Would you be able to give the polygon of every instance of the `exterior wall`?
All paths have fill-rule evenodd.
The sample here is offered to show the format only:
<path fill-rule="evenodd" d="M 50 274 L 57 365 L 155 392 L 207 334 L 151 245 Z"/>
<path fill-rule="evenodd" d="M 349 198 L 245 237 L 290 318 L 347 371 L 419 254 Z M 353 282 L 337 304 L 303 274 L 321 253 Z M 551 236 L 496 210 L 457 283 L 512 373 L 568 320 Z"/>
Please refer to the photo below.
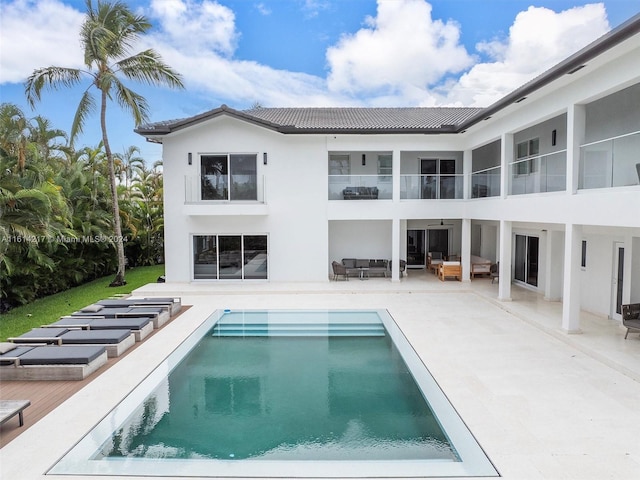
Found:
<path fill-rule="evenodd" d="M 625 242 L 629 273 L 625 281 L 625 298 L 640 301 L 640 185 L 578 190 L 576 184 L 579 154 L 574 150 L 587 141 L 640 130 L 640 47 L 623 49 L 621 54 L 609 62 L 595 61 L 577 73 L 563 77 L 460 134 L 422 135 L 284 135 L 226 115 L 172 133 L 164 139 L 166 275 L 169 282 L 190 282 L 192 277 L 192 235 L 255 234 L 268 235 L 269 281 L 328 281 L 331 261 L 346 258 L 406 258 L 406 230 L 437 228 L 441 219 L 450 224 L 450 252 L 459 254 L 466 243 L 472 251 L 495 262 L 500 258 L 500 221 L 512 225 L 513 233 L 539 237 L 539 265 L 537 290 L 551 300 L 563 299 L 565 231 L 579 225 L 588 246 L 587 266 L 579 272 L 581 308 L 603 315 L 610 315 L 614 241 Z M 429 200 L 400 198 L 400 176 L 420 174 L 420 158 L 456 158 L 456 171 L 468 175 L 475 170 L 495 165 L 494 157 L 501 157 L 502 186 L 508 185 L 508 161 L 514 157 L 514 144 L 532 137 L 540 137 L 540 154 L 567 149 L 567 188 L 556 192 L 510 195 L 504 189 L 499 196 L 470 199 L 468 188 L 463 199 Z M 264 204 L 189 205 L 185 203 L 185 175 L 199 175 L 199 155 L 205 153 L 255 153 L 258 158 L 258 178 L 264 177 Z M 392 154 L 394 165 L 391 195 L 386 199 L 362 201 L 328 199 L 328 158 L 330 153 L 349 153 L 352 163 L 351 175 L 377 175 L 376 154 Z M 470 238 L 463 239 L 462 219 L 471 219 Z M 551 146 L 551 131 L 556 130 L 557 145 Z M 188 153 L 192 153 L 193 165 L 187 165 Z M 361 156 L 366 155 L 366 165 L 361 165 Z M 261 162 L 265 152 L 268 164 Z"/>
<path fill-rule="evenodd" d="M 225 116 L 174 134 L 164 142 L 165 214 L 165 241 L 167 246 L 166 275 L 168 282 L 189 282 L 192 277 L 192 234 L 242 234 L 251 233 L 268 235 L 269 265 L 269 279 L 275 281 L 291 280 L 312 281 L 327 280 L 326 270 L 328 246 L 328 229 L 326 217 L 326 198 L 327 158 L 323 138 L 305 137 L 288 137 Z M 265 175 L 267 215 L 187 215 L 185 204 L 185 175 L 199 175 L 199 154 L 206 153 L 258 153 L 258 177 Z M 193 164 L 187 166 L 187 152 L 192 152 Z M 263 152 L 267 152 L 268 164 L 261 162 Z M 230 205 L 223 205 L 215 208 L 224 209 Z"/>

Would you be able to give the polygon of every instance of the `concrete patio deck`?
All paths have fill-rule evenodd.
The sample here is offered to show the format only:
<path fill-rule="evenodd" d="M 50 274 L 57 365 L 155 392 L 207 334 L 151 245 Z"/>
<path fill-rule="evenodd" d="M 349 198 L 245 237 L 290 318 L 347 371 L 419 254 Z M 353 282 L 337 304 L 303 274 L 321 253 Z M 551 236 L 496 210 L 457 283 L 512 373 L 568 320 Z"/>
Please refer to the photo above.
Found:
<path fill-rule="evenodd" d="M 498 286 L 487 279 L 477 279 L 471 282 L 439 281 L 431 274 L 412 270 L 400 283 L 381 278 L 311 284 L 247 283 L 171 285 L 151 284 L 138 291 L 146 295 L 181 295 L 184 305 L 194 305 L 48 415 L 0 450 L 0 477 L 10 479 L 56 479 L 69 478 L 43 474 L 214 310 L 220 308 L 242 309 L 285 308 L 309 309 L 382 308 L 389 311 L 499 471 L 503 479 L 636 479 L 640 470 L 640 443 L 638 439 L 640 384 L 640 335 L 632 333 L 626 341 L 620 323 L 586 313 L 581 314 L 581 334 L 566 334 L 561 328 L 562 305 L 558 302 L 548 302 L 533 292 L 513 286 L 511 303 L 496 300 Z"/>

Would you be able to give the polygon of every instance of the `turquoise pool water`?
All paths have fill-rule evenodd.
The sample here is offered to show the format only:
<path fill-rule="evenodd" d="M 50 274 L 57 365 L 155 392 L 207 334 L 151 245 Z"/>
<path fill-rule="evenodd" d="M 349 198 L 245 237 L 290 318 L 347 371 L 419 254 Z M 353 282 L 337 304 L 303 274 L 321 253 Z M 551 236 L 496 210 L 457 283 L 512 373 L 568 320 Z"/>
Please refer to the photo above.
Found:
<path fill-rule="evenodd" d="M 140 386 L 147 393 L 132 392 L 137 400 L 125 401 L 49 473 L 64 473 L 178 476 L 379 476 L 382 471 L 388 476 L 427 476 L 496 475 L 495 470 L 452 408 L 442 409 L 447 400 L 442 394 L 424 393 L 424 366 L 417 376 L 413 370 L 420 362 L 387 312 L 379 311 L 238 311 L 214 313 L 168 360 L 169 374 L 153 375 Z M 428 390 L 440 391 L 432 378 Z"/>

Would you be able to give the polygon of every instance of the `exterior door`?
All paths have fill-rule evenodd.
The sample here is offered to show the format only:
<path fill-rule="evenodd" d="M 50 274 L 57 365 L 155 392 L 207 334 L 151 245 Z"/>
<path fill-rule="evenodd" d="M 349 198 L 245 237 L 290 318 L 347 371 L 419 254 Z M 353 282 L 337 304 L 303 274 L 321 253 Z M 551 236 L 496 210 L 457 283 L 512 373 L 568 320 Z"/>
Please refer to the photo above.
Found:
<path fill-rule="evenodd" d="M 538 286 L 538 268 L 539 246 L 539 238 L 530 236 L 516 235 L 515 240 L 514 279 L 521 282 L 534 286 Z"/>
<path fill-rule="evenodd" d="M 407 230 L 407 268 L 424 268 L 426 259 L 425 252 L 425 230 Z"/>
<path fill-rule="evenodd" d="M 614 244 L 612 282 L 612 293 L 611 318 L 621 321 L 622 320 L 621 311 L 621 306 L 623 302 L 624 264 L 624 244 L 617 242 Z"/>
<path fill-rule="evenodd" d="M 442 252 L 443 258 L 447 258 L 449 254 L 449 229 L 429 229 L 428 232 L 428 252 Z"/>

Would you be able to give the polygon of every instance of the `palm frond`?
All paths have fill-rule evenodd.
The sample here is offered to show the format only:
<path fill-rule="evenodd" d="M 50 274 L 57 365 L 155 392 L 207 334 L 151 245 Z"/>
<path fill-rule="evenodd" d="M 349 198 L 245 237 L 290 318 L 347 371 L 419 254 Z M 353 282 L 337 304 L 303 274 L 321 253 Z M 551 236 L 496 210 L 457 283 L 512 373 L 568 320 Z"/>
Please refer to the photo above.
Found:
<path fill-rule="evenodd" d="M 149 49 L 132 56 L 121 60 L 116 63 L 114 67 L 123 73 L 127 78 L 135 80 L 139 82 L 151 85 L 165 85 L 174 88 L 184 88 L 181 75 L 163 62 L 159 54 L 151 49 Z"/>
<path fill-rule="evenodd" d="M 84 125 L 87 117 L 96 110 L 96 105 L 95 100 L 89 90 L 86 90 L 83 94 L 77 108 L 73 121 L 69 138 L 70 145 L 73 146 L 74 142 L 79 134 L 83 132 Z"/>
<path fill-rule="evenodd" d="M 70 87 L 79 83 L 82 73 L 79 69 L 51 66 L 44 68 L 35 70 L 28 78 L 25 84 L 25 92 L 29 106 L 34 107 L 35 103 L 41 99 L 41 91 L 45 88 L 56 90 L 62 87 Z"/>

